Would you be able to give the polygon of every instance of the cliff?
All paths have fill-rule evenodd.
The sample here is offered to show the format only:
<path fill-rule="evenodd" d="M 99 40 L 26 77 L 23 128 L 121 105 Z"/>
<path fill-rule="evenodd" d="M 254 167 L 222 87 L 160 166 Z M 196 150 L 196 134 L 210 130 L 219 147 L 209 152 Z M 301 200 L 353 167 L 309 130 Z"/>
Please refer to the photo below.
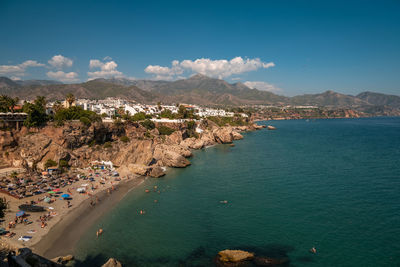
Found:
<path fill-rule="evenodd" d="M 261 126 L 253 125 L 234 127 L 229 126 L 221 127 L 210 121 L 196 122 L 195 128 L 188 129 L 185 123 L 179 124 L 168 124 L 169 127 L 175 130 L 171 135 L 161 135 L 157 129 L 149 130 L 137 123 L 113 124 L 97 123 L 90 126 L 85 126 L 79 122 L 71 122 L 61 127 L 51 125 L 38 129 L 23 129 L 17 132 L 0 131 L 0 158 L 4 165 L 19 167 L 24 167 L 28 169 L 44 170 L 46 162 L 51 159 L 57 163 L 61 161 L 73 167 L 86 167 L 93 161 L 112 161 L 114 165 L 119 166 L 119 170 L 122 175 L 133 173 L 155 177 L 164 176 L 164 167 L 185 167 L 191 164 L 188 159 L 192 156 L 191 149 L 200 149 L 213 144 L 225 144 L 244 138 L 239 132 L 263 128 Z"/>

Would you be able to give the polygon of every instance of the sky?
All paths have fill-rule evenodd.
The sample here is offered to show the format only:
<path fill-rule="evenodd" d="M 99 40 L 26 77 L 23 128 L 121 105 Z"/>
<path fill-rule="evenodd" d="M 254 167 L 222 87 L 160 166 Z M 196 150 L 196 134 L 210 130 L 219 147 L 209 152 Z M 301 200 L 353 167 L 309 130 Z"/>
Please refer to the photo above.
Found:
<path fill-rule="evenodd" d="M 232 82 L 241 82 L 251 87 L 289 96 L 310 93 L 319 93 L 329 90 L 354 95 L 364 91 L 372 91 L 400 95 L 400 0 L 360 1 L 310 1 L 267 0 L 261 1 L 116 1 L 72 1 L 37 1 L 0 0 L 0 75 L 15 79 L 50 79 L 69 83 L 82 82 L 97 78 L 123 77 L 130 79 L 150 79 L 175 80 L 189 77 L 198 73 Z"/>

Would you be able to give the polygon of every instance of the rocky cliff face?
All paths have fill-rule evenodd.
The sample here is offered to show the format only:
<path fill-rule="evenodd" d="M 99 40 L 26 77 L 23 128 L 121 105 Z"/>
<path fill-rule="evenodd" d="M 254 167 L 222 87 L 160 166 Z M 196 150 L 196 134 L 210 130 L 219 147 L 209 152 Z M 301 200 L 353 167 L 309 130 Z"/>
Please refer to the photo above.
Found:
<path fill-rule="evenodd" d="M 160 135 L 157 129 L 149 131 L 139 124 L 134 123 L 125 125 L 106 124 L 98 123 L 88 127 L 76 122 L 67 124 L 62 127 L 55 127 L 50 125 L 36 131 L 24 129 L 18 132 L 0 132 L 0 160 L 10 166 L 45 169 L 45 163 L 50 159 L 56 162 L 64 160 L 71 166 L 84 167 L 94 160 L 112 161 L 115 165 L 120 167 L 120 171 L 124 174 L 133 173 L 157 177 L 164 175 L 163 167 L 185 167 L 191 164 L 188 158 L 192 156 L 191 149 L 200 149 L 213 144 L 227 144 L 244 137 L 238 132 L 259 129 L 260 126 L 255 125 L 236 127 L 219 127 L 211 122 L 197 123 L 197 127 L 203 132 L 195 136 L 190 137 L 189 131 L 185 128 L 185 124 L 173 125 L 175 132 L 168 136 Z M 129 136 L 129 142 L 120 141 L 121 136 Z"/>

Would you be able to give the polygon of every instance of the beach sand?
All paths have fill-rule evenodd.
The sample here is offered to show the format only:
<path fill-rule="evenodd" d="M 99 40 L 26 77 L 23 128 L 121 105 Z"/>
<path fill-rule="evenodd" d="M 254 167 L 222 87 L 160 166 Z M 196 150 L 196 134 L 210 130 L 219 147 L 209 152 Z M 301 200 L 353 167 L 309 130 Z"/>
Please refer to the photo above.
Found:
<path fill-rule="evenodd" d="M 80 194 L 75 190 L 81 184 L 88 183 L 83 180 L 63 188 L 62 191 L 66 193 L 70 189 L 72 200 L 70 200 L 71 207 L 67 208 L 67 201 L 58 199 L 55 202 L 48 204 L 41 201 L 38 205 L 45 207 L 52 207 L 56 215 L 49 220 L 45 228 L 41 228 L 41 223 L 38 221 L 41 216 L 49 212 L 29 212 L 28 220 L 34 222 L 28 225 L 20 224 L 9 230 L 17 234 L 12 238 L 2 236 L 0 240 L 15 248 L 26 247 L 32 248 L 33 252 L 50 259 L 59 256 L 65 256 L 74 252 L 74 247 L 84 233 L 104 214 L 113 208 L 129 191 L 142 183 L 146 177 L 130 176 L 130 178 L 125 178 L 118 182 L 107 181 L 105 185 L 98 184 L 99 188 L 94 193 L 92 197 L 85 194 Z M 5 197 L 9 204 L 9 210 L 7 211 L 1 226 L 8 230 L 8 222 L 12 221 L 19 210 L 18 206 L 32 200 L 36 201 L 39 197 L 43 198 L 44 194 L 18 200 L 9 196 L 0 193 L 0 197 Z M 18 241 L 19 236 L 32 236 L 32 239 L 28 241 Z M 89 205 L 91 201 L 95 202 L 96 196 L 99 202 L 94 206 Z M 109 194 L 108 189 L 112 187 L 112 183 L 116 189 Z M 28 233 L 31 229 L 35 233 Z M 93 233 L 93 237 L 96 238 L 96 233 Z"/>

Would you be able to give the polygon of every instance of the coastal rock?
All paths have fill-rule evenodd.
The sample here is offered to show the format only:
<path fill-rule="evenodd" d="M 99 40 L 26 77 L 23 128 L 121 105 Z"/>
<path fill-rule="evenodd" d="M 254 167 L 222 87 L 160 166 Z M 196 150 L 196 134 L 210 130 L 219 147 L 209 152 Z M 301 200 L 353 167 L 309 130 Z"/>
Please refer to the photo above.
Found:
<path fill-rule="evenodd" d="M 180 144 L 180 145 L 186 148 L 195 149 L 200 149 L 204 147 L 204 140 L 200 139 L 197 139 L 193 137 L 183 140 Z"/>
<path fill-rule="evenodd" d="M 213 130 L 213 134 L 216 142 L 220 143 L 221 144 L 232 143 L 233 139 L 234 140 L 231 127 L 225 127 L 223 128 L 216 128 Z"/>
<path fill-rule="evenodd" d="M 239 133 L 235 131 L 232 131 L 232 135 L 234 140 L 239 140 L 243 139 L 243 135 L 242 135 Z"/>
<path fill-rule="evenodd" d="M 101 266 L 104 267 L 122 267 L 122 264 L 117 260 L 113 258 L 110 258 L 106 263 Z"/>
<path fill-rule="evenodd" d="M 184 157 L 188 157 L 191 156 L 191 152 L 188 150 L 182 147 L 174 145 L 169 146 L 165 145 L 157 145 L 155 149 L 154 150 L 154 157 L 160 164 L 164 166 L 175 167 L 185 167 L 189 165 L 190 165 L 190 162 Z"/>
<path fill-rule="evenodd" d="M 53 259 L 51 261 L 62 264 L 65 264 L 73 260 L 74 260 L 74 256 L 72 255 L 69 255 L 65 256 L 60 256 Z"/>
<path fill-rule="evenodd" d="M 161 177 L 165 175 L 165 173 L 162 167 L 158 166 L 153 166 L 150 171 L 148 175 L 155 178 Z"/>
<path fill-rule="evenodd" d="M 132 173 L 144 176 L 147 175 L 148 171 L 148 166 L 146 166 L 138 164 L 129 164 L 128 167 L 129 171 Z"/>
<path fill-rule="evenodd" d="M 180 131 L 176 131 L 174 132 L 168 136 L 167 135 L 165 143 L 168 144 L 173 144 L 177 145 L 181 143 L 183 139 L 182 134 L 182 132 Z"/>
<path fill-rule="evenodd" d="M 218 253 L 216 260 L 217 265 L 222 266 L 227 266 L 231 267 L 235 266 L 247 266 L 251 263 L 249 262 L 254 259 L 254 253 L 246 252 L 248 251 L 238 250 L 223 250 Z"/>

